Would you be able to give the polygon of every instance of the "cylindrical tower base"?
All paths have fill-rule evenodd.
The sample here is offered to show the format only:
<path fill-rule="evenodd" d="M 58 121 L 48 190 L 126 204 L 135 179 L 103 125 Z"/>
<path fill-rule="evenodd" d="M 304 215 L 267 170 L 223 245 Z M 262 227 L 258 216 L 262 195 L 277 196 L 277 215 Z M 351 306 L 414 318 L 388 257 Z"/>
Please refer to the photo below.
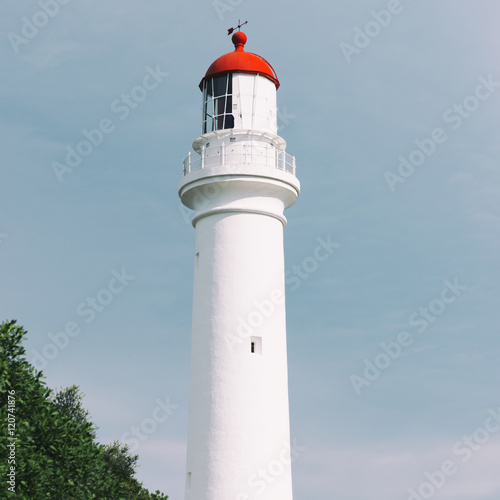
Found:
<path fill-rule="evenodd" d="M 188 479 L 186 500 L 241 500 L 255 498 L 266 500 L 292 500 L 292 494 L 286 344 L 283 244 L 283 225 L 278 219 L 267 215 L 240 212 L 214 214 L 199 220 L 196 226 L 196 245 L 191 363 L 190 414 L 188 440 Z"/>

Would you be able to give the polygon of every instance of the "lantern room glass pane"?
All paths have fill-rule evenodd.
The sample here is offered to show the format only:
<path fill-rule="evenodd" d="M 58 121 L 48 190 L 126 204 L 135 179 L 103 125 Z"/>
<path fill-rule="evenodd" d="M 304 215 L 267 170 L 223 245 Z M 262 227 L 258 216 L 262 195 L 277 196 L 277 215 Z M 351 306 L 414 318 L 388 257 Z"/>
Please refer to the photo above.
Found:
<path fill-rule="evenodd" d="M 212 79 L 213 85 L 213 95 L 216 96 L 222 96 L 228 93 L 227 90 L 227 85 L 228 75 L 221 75 L 223 76 L 219 76 Z"/>
<path fill-rule="evenodd" d="M 234 117 L 232 114 L 232 74 L 226 74 L 217 76 L 205 81 L 203 92 L 204 103 L 203 112 L 203 120 L 202 133 L 207 133 L 216 130 L 226 129 L 234 127 Z"/>

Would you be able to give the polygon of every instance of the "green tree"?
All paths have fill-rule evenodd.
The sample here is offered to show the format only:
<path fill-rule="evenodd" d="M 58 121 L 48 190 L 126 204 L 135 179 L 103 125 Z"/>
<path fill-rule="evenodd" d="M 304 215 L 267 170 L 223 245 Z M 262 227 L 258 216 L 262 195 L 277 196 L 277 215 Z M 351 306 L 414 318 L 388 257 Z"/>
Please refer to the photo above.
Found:
<path fill-rule="evenodd" d="M 26 499 L 97 500 L 167 500 L 167 496 L 157 491 L 151 494 L 134 477 L 137 466 L 138 456 L 130 456 L 127 447 L 117 442 L 105 446 L 96 442 L 96 427 L 89 419 L 89 415 L 82 405 L 83 396 L 76 386 L 61 390 L 55 394 L 44 384 L 42 372 L 38 372 L 26 359 L 22 342 L 27 332 L 13 321 L 0 324 L 0 419 L 3 431 L 0 448 L 0 475 L 2 479 L 0 497 L 14 494 L 5 480 L 9 471 L 14 467 L 15 477 L 15 496 Z"/>
<path fill-rule="evenodd" d="M 60 412 L 66 412 L 77 424 L 83 425 L 88 421 L 89 413 L 83 406 L 82 402 L 84 395 L 79 392 L 79 387 L 74 385 L 68 388 L 62 389 L 56 393 L 53 399 L 54 404 Z"/>

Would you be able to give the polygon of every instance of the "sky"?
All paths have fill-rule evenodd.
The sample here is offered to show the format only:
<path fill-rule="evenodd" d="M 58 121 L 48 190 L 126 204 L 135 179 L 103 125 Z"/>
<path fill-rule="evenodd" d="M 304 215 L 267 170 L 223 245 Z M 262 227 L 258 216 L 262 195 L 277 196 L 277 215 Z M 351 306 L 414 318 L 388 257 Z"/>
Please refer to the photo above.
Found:
<path fill-rule="evenodd" d="M 0 167 L 0 319 L 17 319 L 28 331 L 27 358 L 44 373 L 51 388 L 79 385 L 101 442 L 126 441 L 140 457 L 138 477 L 151 490 L 159 489 L 175 500 L 183 500 L 188 409 L 189 358 L 194 239 L 189 210 L 182 208 L 177 193 L 183 161 L 201 130 L 201 94 L 197 85 L 214 59 L 233 49 L 226 30 L 248 19 L 246 50 L 266 57 L 278 74 L 279 133 L 287 142 L 287 152 L 295 155 L 302 196 L 286 213 L 285 244 L 291 438 L 296 447 L 293 466 L 294 500 L 413 500 L 423 498 L 463 500 L 497 500 L 500 496 L 500 342 L 499 338 L 500 162 L 500 5 L 494 0 L 389 0 L 331 1 L 193 0 L 189 1 L 5 0 L 0 21 Z M 313 255 L 321 242 L 332 245 L 328 259 L 319 261 Z"/>

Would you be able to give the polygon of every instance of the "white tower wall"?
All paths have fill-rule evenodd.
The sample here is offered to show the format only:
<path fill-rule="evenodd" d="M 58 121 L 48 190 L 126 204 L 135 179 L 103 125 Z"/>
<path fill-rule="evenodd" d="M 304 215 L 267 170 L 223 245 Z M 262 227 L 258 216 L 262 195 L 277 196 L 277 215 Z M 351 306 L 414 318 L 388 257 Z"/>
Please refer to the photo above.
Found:
<path fill-rule="evenodd" d="M 277 112 L 276 89 L 275 84 L 270 80 L 264 77 L 258 75 L 241 73 L 233 73 L 233 113 L 235 120 L 235 129 L 243 129 L 269 132 L 273 134 L 277 134 Z"/>
<path fill-rule="evenodd" d="M 195 368 L 191 374 L 188 472 L 192 472 L 190 493 L 185 499 L 235 499 L 242 493 L 258 493 L 251 480 L 260 469 L 279 457 L 281 451 L 289 440 L 288 405 L 283 266 L 282 224 L 279 220 L 263 215 L 248 213 L 214 214 L 201 220 L 197 223 L 195 283 L 191 361 Z M 263 500 L 291 499 L 291 473 L 289 465 L 284 464 L 283 471 L 266 494 L 260 495 Z M 261 339 L 260 354 L 251 352 L 251 341 L 257 342 Z M 260 246 L 259 241 L 265 236 L 270 245 Z M 199 478 L 196 471 L 203 471 Z"/>

